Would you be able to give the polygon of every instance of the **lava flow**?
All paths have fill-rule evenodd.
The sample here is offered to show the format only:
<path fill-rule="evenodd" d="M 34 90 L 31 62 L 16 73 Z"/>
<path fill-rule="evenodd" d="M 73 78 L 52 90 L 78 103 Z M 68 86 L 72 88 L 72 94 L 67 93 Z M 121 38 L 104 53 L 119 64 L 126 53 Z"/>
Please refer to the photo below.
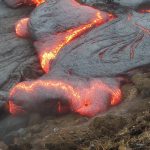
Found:
<path fill-rule="evenodd" d="M 27 37 L 28 35 L 28 24 L 29 18 L 24 18 L 20 20 L 19 20 L 17 24 L 16 25 L 16 34 L 21 37 Z M 46 1 L 44 0 L 32 0 L 31 2 L 37 6 L 38 6 Z"/>
<path fill-rule="evenodd" d="M 19 20 L 17 24 L 16 25 L 16 34 L 20 37 L 27 37 L 28 35 L 28 24 L 27 26 L 29 19 L 30 18 L 24 18 L 20 20 Z"/>
<path fill-rule="evenodd" d="M 40 60 L 41 66 L 45 72 L 49 74 L 46 75 L 44 80 L 40 79 L 35 81 L 19 83 L 12 89 L 10 93 L 9 102 L 10 112 L 13 114 L 23 113 L 31 110 L 37 109 L 38 111 L 38 106 L 35 105 L 41 104 L 44 100 L 49 100 L 50 104 L 48 105 L 50 110 L 54 110 L 56 106 L 56 112 L 60 113 L 65 112 L 64 108 L 65 110 L 68 106 L 70 111 L 78 113 L 82 115 L 89 116 L 93 116 L 100 112 L 106 110 L 108 106 L 113 106 L 118 104 L 121 100 L 121 91 L 119 88 L 118 84 L 111 84 L 114 80 L 113 78 L 109 84 L 104 82 L 99 79 L 85 82 L 81 80 L 78 80 L 78 84 L 74 85 L 72 80 L 68 82 L 64 80 L 52 80 L 50 77 L 50 63 L 56 58 L 61 49 L 67 45 L 76 38 L 87 32 L 92 29 L 114 19 L 114 17 L 112 14 L 106 13 L 106 16 L 99 11 L 94 12 L 95 17 L 87 22 L 89 23 L 82 23 L 79 27 L 75 27 L 66 31 L 61 33 L 57 33 L 54 35 L 50 35 L 53 39 L 55 35 L 58 42 L 53 42 L 50 46 L 43 49 L 38 53 Z M 30 18 L 24 18 L 17 23 L 16 30 L 16 34 L 22 37 L 25 37 L 25 33 L 27 33 L 28 29 L 28 22 Z M 34 3 L 38 5 L 45 1 L 33 0 Z M 68 103 L 66 106 L 62 105 L 63 99 L 66 99 Z M 54 98 L 57 104 L 53 105 Z M 73 0 L 74 4 L 79 4 L 74 1 Z M 78 7 L 83 7 L 78 5 L 74 5 Z M 59 99 L 59 101 L 56 100 Z"/>
<path fill-rule="evenodd" d="M 42 69 L 47 73 L 48 73 L 50 67 L 49 64 L 55 59 L 62 48 L 74 39 L 81 35 L 92 28 L 103 24 L 106 23 L 105 17 L 104 19 L 100 12 L 97 12 L 97 13 L 94 19 L 89 23 L 73 29 L 71 29 L 63 33 L 58 33 L 65 35 L 64 39 L 55 45 L 51 46 L 54 48 L 49 48 L 42 50 L 42 52 L 39 57 L 40 57 L 40 61 Z M 28 24 L 29 18 L 24 18 L 19 21 L 18 22 L 16 26 L 16 34 L 21 37 L 27 37 L 28 35 Z M 110 21 L 114 19 L 114 16 L 112 14 L 108 14 L 108 19 L 107 21 Z"/>
<path fill-rule="evenodd" d="M 97 13 L 94 19 L 89 23 L 85 25 L 81 25 L 81 26 L 77 28 L 71 29 L 61 34 L 67 34 L 64 39 L 64 40 L 59 43 L 59 44 L 52 46 L 55 48 L 50 49 L 46 50 L 48 49 L 43 50 L 41 54 L 40 53 L 40 58 L 41 66 L 46 73 L 48 73 L 50 67 L 49 65 L 51 61 L 55 59 L 62 48 L 74 39 L 76 38 L 90 29 L 92 29 L 92 28 L 100 25 L 106 22 L 105 19 L 106 18 L 103 18 L 100 12 L 97 12 Z M 113 15 L 109 14 L 108 13 L 108 18 L 110 18 L 106 21 L 111 21 L 114 17 Z"/>
<path fill-rule="evenodd" d="M 57 95 L 56 98 L 58 97 L 65 98 L 68 100 L 71 111 L 76 112 L 82 115 L 89 116 L 93 116 L 100 112 L 105 110 L 109 105 L 116 105 L 120 102 L 121 98 L 121 91 L 119 88 L 115 87 L 110 87 L 101 81 L 91 82 L 90 86 L 82 88 L 83 87 L 78 87 L 74 88 L 74 86 L 63 81 L 42 80 L 38 80 L 34 82 L 29 82 L 21 83 L 14 87 L 11 92 L 10 95 L 10 99 L 16 100 L 15 102 L 17 103 L 19 99 L 19 104 L 22 106 L 16 105 L 11 100 L 9 101 L 10 105 L 10 112 L 13 114 L 17 114 L 21 112 L 25 112 L 27 108 L 23 108 L 26 104 L 23 105 L 23 103 L 28 103 L 28 106 L 31 102 L 31 104 L 35 102 L 35 106 L 41 94 L 44 99 L 43 93 L 47 92 L 46 97 L 49 98 L 50 103 L 52 101 L 50 100 L 53 96 L 50 94 Z M 61 101 L 59 101 L 56 110 L 57 108 L 56 112 L 61 113 L 63 112 L 63 108 L 65 108 L 61 105 Z M 106 101 L 108 101 L 108 104 L 105 104 Z M 37 99 L 35 101 L 35 94 Z M 22 102 L 20 99 L 23 99 Z M 110 99 L 110 101 L 107 100 Z"/>

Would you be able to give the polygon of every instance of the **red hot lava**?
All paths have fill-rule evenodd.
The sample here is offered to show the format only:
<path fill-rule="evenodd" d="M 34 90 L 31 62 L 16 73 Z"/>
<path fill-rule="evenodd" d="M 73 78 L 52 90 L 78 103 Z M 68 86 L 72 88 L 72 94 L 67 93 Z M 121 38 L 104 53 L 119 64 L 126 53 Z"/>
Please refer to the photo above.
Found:
<path fill-rule="evenodd" d="M 20 20 L 19 20 L 17 24 L 16 25 L 16 34 L 21 37 L 27 37 L 28 35 L 28 24 L 29 18 L 24 18 Z M 31 2 L 37 6 L 38 6 L 46 1 L 44 0 L 31 0 Z"/>
<path fill-rule="evenodd" d="M 150 13 L 150 9 L 143 9 L 139 11 L 142 13 Z"/>
<path fill-rule="evenodd" d="M 45 0 L 32 0 L 32 2 L 38 6 L 39 5 L 45 2 Z"/>
<path fill-rule="evenodd" d="M 30 18 L 24 18 L 20 20 L 19 20 L 17 24 L 16 25 L 16 34 L 20 37 L 27 37 L 28 35 L 28 24 L 27 26 L 29 19 Z"/>

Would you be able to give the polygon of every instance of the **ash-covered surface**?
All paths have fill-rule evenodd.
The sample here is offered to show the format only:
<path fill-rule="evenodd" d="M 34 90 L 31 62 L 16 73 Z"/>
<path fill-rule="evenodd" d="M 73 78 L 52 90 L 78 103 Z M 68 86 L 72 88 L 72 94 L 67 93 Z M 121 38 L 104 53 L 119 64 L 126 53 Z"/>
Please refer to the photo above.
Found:
<path fill-rule="evenodd" d="M 60 149 L 89 149 L 93 148 L 106 149 L 117 149 L 126 148 L 139 149 L 137 148 L 149 149 L 149 88 L 149 75 L 141 75 L 133 76 L 134 71 L 128 74 L 128 70 L 139 67 L 144 67 L 144 71 L 149 69 L 149 58 L 150 54 L 149 50 L 150 30 L 149 13 L 143 14 L 134 11 L 134 10 L 130 10 L 123 14 L 119 14 L 118 18 L 108 22 L 101 26 L 93 29 L 75 39 L 61 50 L 52 65 L 50 73 L 39 79 L 44 80 L 52 80 L 57 79 L 62 80 L 79 88 L 81 93 L 83 88 L 92 82 L 93 78 L 96 78 L 95 82 L 101 81 L 101 77 L 121 75 L 119 74 L 131 75 L 128 82 L 129 83 L 122 87 L 124 98 L 126 101 L 116 108 L 113 109 L 102 117 L 95 120 L 89 125 L 89 119 L 77 116 L 77 120 L 72 116 L 68 116 L 61 118 L 47 118 L 43 121 L 39 115 L 31 115 L 30 118 L 14 118 L 11 116 L 3 119 L 0 123 L 1 138 L 8 144 L 12 143 L 14 144 L 8 147 L 5 144 L 1 143 L 3 149 L 33 149 Z M 34 49 L 29 41 L 22 39 L 16 37 L 13 29 L 17 20 L 21 18 L 28 17 L 29 13 L 29 8 L 10 9 L 0 1 L 0 18 L 0 30 L 2 34 L 0 34 L 2 41 L 0 44 L 0 50 L 3 55 L 1 59 L 2 65 L 0 73 L 1 79 L 1 88 L 2 110 L 6 108 L 5 101 L 7 98 L 8 90 L 18 82 L 30 79 L 34 79 L 42 74 L 36 56 Z M 36 48 L 38 52 L 40 52 L 40 48 L 45 46 L 44 44 L 49 41 L 42 43 L 40 36 L 42 32 L 41 23 L 44 27 L 43 23 L 47 23 L 44 19 L 49 19 L 48 14 L 40 20 L 39 10 L 44 8 L 44 4 L 33 12 L 33 14 L 37 14 L 37 18 L 32 20 L 36 22 L 29 24 L 30 31 L 32 35 L 42 46 L 36 43 Z M 37 95 L 21 92 L 15 101 L 15 102 L 20 104 L 25 97 L 26 102 L 34 100 L 35 97 L 41 97 L 38 103 L 28 103 L 22 107 L 27 107 L 27 109 L 39 109 L 41 105 L 41 101 L 49 99 L 49 95 L 46 95 L 45 92 L 50 93 L 42 87 L 37 90 Z M 120 79 L 115 84 L 116 80 L 113 78 L 104 80 L 104 82 L 108 82 L 111 86 L 119 87 Z M 51 91 L 54 95 L 54 99 L 59 97 L 59 98 L 64 96 L 63 92 L 57 91 L 53 86 Z M 50 28 L 44 28 L 44 33 L 52 33 L 51 31 L 56 23 L 54 19 L 54 25 L 50 26 Z M 107 98 L 109 94 L 102 98 L 107 104 Z M 96 100 L 92 109 L 93 111 L 98 101 L 100 100 Z M 51 7 L 57 2 L 54 0 Z M 28 128 L 24 128 L 28 125 L 32 126 Z M 135 2 L 136 7 L 140 6 Z M 57 31 L 62 31 L 59 27 Z M 92 94 L 92 98 L 100 98 L 93 96 Z M 108 3 L 105 3 L 107 9 Z M 30 81 L 29 83 L 34 83 L 34 81 Z M 72 26 L 76 26 L 74 21 L 75 24 L 71 24 Z M 42 95 L 39 93 L 43 90 Z M 36 27 L 40 24 L 40 28 Z M 139 72 L 138 68 L 135 72 Z M 111 113 L 112 117 L 108 117 Z M 101 125 L 103 121 L 105 125 Z M 45 105 L 50 104 L 46 102 Z M 22 127 L 24 129 L 18 129 Z M 111 144 L 115 142 L 117 144 Z M 123 139 L 128 139 L 124 141 Z"/>

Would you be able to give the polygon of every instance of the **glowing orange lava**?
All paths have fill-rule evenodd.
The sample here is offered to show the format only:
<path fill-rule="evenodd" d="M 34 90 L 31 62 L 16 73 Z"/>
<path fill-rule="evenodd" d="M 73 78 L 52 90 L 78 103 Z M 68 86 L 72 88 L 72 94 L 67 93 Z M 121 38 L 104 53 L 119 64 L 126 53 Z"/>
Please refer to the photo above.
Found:
<path fill-rule="evenodd" d="M 39 5 L 45 2 L 45 0 L 32 0 L 32 2 L 38 6 Z"/>
<path fill-rule="evenodd" d="M 28 25 L 29 18 L 24 18 L 20 20 L 19 20 L 17 24 L 16 25 L 16 34 L 20 37 L 26 37 L 28 34 L 28 28 L 27 23 Z"/>
<path fill-rule="evenodd" d="M 144 9 L 139 11 L 142 13 L 150 13 L 150 9 Z"/>
<path fill-rule="evenodd" d="M 16 105 L 11 101 L 9 101 L 9 112 L 14 115 L 17 114 L 21 114 L 26 112 L 21 108 L 21 107 Z"/>
<path fill-rule="evenodd" d="M 32 95 L 34 93 L 38 94 L 39 93 L 35 90 L 40 87 L 43 89 L 48 90 L 55 89 L 62 93 L 66 96 L 68 100 L 71 108 L 73 112 L 76 112 L 82 115 L 91 116 L 93 116 L 99 112 L 103 109 L 102 106 L 98 105 L 101 100 L 101 94 L 102 96 L 105 92 L 106 93 L 111 95 L 109 105 L 117 105 L 121 100 L 121 90 L 118 88 L 112 88 L 102 82 L 95 82 L 90 85 L 90 86 L 91 87 L 79 89 L 81 88 L 75 88 L 71 85 L 62 81 L 44 80 L 37 80 L 37 81 L 30 83 L 20 83 L 13 88 L 10 94 L 10 99 L 16 94 L 16 90 L 20 92 L 25 92 Z M 24 112 L 24 110 L 21 110 L 21 107 L 14 104 L 13 105 L 13 101 L 10 100 L 10 112 L 13 114 L 17 114 L 19 112 Z M 61 111 L 61 104 L 59 103 L 57 112 L 60 113 Z M 98 92 L 99 94 L 98 99 L 95 98 L 96 92 L 96 91 L 100 91 Z"/>
<path fill-rule="evenodd" d="M 88 30 L 94 27 L 102 24 L 106 22 L 105 20 L 100 13 L 101 12 L 97 12 L 97 13 L 94 20 L 93 20 L 89 23 L 85 25 L 81 25 L 81 26 L 77 28 L 71 29 L 65 32 L 67 34 L 63 41 L 62 41 L 52 49 L 47 50 L 43 50 L 42 55 L 41 53 L 40 58 L 41 66 L 46 73 L 49 71 L 49 63 L 53 61 L 51 60 L 54 60 L 58 54 L 61 49 L 75 38 L 79 36 Z M 113 15 L 109 14 L 108 13 L 109 21 L 113 19 L 114 17 Z"/>

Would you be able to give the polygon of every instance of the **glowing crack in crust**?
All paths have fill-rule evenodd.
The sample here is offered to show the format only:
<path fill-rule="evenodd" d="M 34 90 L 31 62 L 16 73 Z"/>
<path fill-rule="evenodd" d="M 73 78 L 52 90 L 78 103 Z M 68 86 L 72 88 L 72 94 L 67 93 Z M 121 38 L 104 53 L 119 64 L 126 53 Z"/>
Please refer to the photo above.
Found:
<path fill-rule="evenodd" d="M 53 48 L 49 48 L 42 50 L 42 52 L 39 57 L 40 57 L 40 61 L 42 69 L 47 73 L 48 73 L 50 68 L 49 64 L 55 59 L 62 48 L 74 39 L 91 29 L 97 26 L 99 26 L 105 23 L 106 23 L 105 19 L 103 17 L 99 11 L 96 14 L 94 19 L 89 23 L 73 29 L 67 30 L 67 31 L 63 33 L 58 33 L 60 34 L 64 34 L 65 36 L 65 38 L 59 43 L 55 45 L 52 45 Z M 27 26 L 29 19 L 30 18 L 24 18 L 19 21 L 18 22 L 16 26 L 16 34 L 21 37 L 27 37 L 28 35 L 28 31 Z M 115 17 L 111 14 L 106 14 L 108 15 L 108 19 L 107 21 L 110 21 L 114 19 Z"/>
<path fill-rule="evenodd" d="M 104 23 L 105 23 L 104 19 L 101 15 L 100 12 L 97 12 L 97 13 L 94 20 L 90 21 L 92 22 L 85 25 L 81 25 L 80 27 L 73 29 L 71 29 L 65 32 L 67 34 L 63 41 L 58 44 L 59 45 L 54 46 L 54 48 L 49 50 L 43 50 L 42 55 L 41 53 L 40 58 L 41 66 L 46 73 L 48 73 L 49 69 L 50 68 L 49 63 L 56 58 L 60 50 L 66 45 L 74 39 L 82 34 L 88 30 L 96 26 L 98 26 Z M 110 22 L 114 17 L 113 15 L 109 14 L 108 13 L 109 19 Z"/>

